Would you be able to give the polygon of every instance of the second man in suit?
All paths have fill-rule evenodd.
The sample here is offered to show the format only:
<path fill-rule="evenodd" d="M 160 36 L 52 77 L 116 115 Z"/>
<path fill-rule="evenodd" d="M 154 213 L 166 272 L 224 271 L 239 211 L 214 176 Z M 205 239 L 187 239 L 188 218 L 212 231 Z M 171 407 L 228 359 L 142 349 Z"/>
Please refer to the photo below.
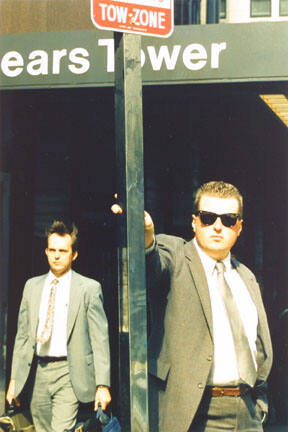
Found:
<path fill-rule="evenodd" d="M 99 403 L 104 410 L 111 401 L 110 390 L 110 360 L 108 326 L 103 304 L 101 285 L 96 281 L 81 275 L 72 270 L 72 264 L 78 256 L 77 245 L 77 229 L 74 224 L 70 226 L 61 221 L 55 221 L 47 232 L 47 247 L 45 251 L 50 269 L 48 274 L 29 279 L 25 285 L 18 318 L 18 328 L 13 353 L 11 377 L 6 399 L 10 405 L 14 401 L 19 405 L 19 397 L 28 381 L 28 377 L 32 378 L 31 414 L 37 432 L 63 432 L 75 426 L 79 402 L 87 403 L 94 401 L 94 409 L 97 410 Z M 36 366 L 35 371 L 31 364 Z"/>
<path fill-rule="evenodd" d="M 232 257 L 230 251 L 242 231 L 242 197 L 237 188 L 221 181 L 207 183 L 198 189 L 195 199 L 195 209 L 192 219 L 192 227 L 196 237 L 189 243 L 178 237 L 167 235 L 154 235 L 154 224 L 149 214 L 145 213 L 145 239 L 147 255 L 147 271 L 152 322 L 152 329 L 149 342 L 150 400 L 151 432 L 216 432 L 227 431 L 262 432 L 262 420 L 267 408 L 265 397 L 265 384 L 271 367 L 272 351 L 269 330 L 259 287 L 251 271 Z"/>

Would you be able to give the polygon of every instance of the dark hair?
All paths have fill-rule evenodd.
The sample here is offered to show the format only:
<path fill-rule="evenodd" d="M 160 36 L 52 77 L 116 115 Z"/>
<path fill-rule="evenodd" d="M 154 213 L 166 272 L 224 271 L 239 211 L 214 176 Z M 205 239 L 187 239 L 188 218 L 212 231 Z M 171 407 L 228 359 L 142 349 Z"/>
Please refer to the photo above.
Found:
<path fill-rule="evenodd" d="M 222 198 L 235 198 L 238 202 L 238 211 L 241 218 L 243 214 L 243 198 L 241 194 L 237 188 L 233 185 L 229 183 L 225 183 L 224 181 L 213 181 L 202 184 L 204 185 L 200 186 L 196 193 L 194 203 L 194 207 L 195 211 L 199 209 L 199 204 L 201 199 L 204 195 L 208 196 L 212 196 Z"/>
<path fill-rule="evenodd" d="M 78 240 L 77 236 L 78 234 L 78 230 L 75 224 L 56 220 L 54 220 L 52 224 L 47 228 L 46 233 L 47 241 L 49 237 L 49 236 L 55 233 L 61 236 L 63 236 L 67 234 L 71 236 L 72 242 L 72 248 L 73 252 L 77 251 L 78 249 Z"/>

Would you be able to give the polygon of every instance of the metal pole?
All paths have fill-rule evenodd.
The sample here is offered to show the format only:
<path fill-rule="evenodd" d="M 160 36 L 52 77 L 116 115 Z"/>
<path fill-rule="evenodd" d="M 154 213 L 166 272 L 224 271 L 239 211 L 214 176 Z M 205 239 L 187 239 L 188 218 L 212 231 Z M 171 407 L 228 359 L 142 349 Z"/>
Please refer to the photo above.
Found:
<path fill-rule="evenodd" d="M 123 208 L 124 212 L 119 218 L 119 316 L 119 375 L 120 379 L 118 400 L 120 416 L 124 431 L 141 432 L 149 432 L 148 405 L 147 354 L 147 332 L 145 266 L 144 233 L 144 194 L 142 92 L 141 65 L 140 56 L 141 36 L 137 35 L 115 33 L 115 120 L 117 163 L 117 189 L 119 201 Z"/>

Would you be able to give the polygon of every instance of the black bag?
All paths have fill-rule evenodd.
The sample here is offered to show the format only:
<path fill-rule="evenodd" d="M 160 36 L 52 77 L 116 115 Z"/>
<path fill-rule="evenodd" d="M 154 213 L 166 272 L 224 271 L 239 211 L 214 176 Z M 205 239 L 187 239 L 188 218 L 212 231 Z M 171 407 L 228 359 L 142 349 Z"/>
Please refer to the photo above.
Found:
<path fill-rule="evenodd" d="M 30 412 L 29 410 L 22 410 L 14 405 L 11 405 L 8 410 L 4 414 L 0 416 L 0 432 L 35 432 L 35 430 Z"/>

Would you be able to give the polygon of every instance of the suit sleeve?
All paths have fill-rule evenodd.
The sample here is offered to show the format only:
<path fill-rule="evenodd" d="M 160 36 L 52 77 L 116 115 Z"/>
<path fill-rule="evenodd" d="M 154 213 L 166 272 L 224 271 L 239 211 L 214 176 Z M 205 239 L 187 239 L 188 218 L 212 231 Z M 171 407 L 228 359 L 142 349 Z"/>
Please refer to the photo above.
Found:
<path fill-rule="evenodd" d="M 90 291 L 89 300 L 87 311 L 87 316 L 90 342 L 92 347 L 93 354 L 96 385 L 103 385 L 110 386 L 110 354 L 109 339 L 108 324 L 103 305 L 103 298 L 101 286 L 97 281 L 95 283 Z"/>
<path fill-rule="evenodd" d="M 161 234 L 156 236 L 155 246 L 153 250 L 146 255 L 147 285 L 149 296 L 150 298 L 154 298 L 159 300 L 159 296 L 167 296 L 170 286 L 171 275 L 175 269 L 177 258 L 181 255 L 179 252 L 184 243 L 183 239 L 177 237 Z"/>
<path fill-rule="evenodd" d="M 18 316 L 18 321 L 17 332 L 14 345 L 12 360 L 11 379 L 15 379 L 19 373 L 19 368 L 23 368 L 23 357 L 23 353 L 28 352 L 26 347 L 29 339 L 29 322 L 28 303 L 27 299 L 28 283 L 26 283 L 24 289 L 19 311 Z"/>

